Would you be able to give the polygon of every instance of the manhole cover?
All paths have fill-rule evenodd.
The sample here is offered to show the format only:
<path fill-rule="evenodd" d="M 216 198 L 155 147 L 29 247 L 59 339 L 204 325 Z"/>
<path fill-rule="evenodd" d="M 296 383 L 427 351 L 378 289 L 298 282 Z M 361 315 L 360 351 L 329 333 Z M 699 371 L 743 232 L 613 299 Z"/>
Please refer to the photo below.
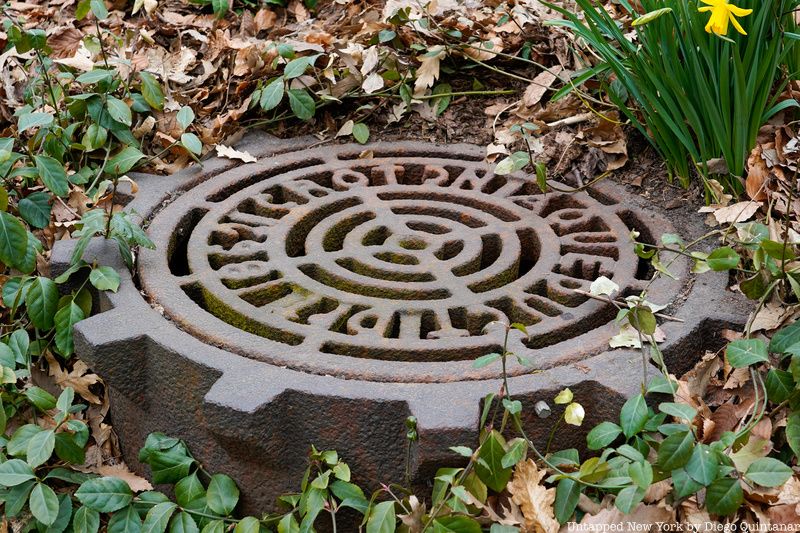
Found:
<path fill-rule="evenodd" d="M 626 295 L 639 292 L 647 283 L 651 271 L 633 252 L 629 234 L 633 228 L 650 240 L 672 230 L 669 222 L 608 183 L 586 192 L 541 194 L 530 175 L 495 176 L 477 146 L 442 147 L 411 143 L 324 147 L 265 157 L 275 146 L 255 143 L 249 149 L 262 155 L 258 162 L 237 167 L 219 160 L 172 178 L 140 177 L 142 195 L 134 205 L 140 213 L 153 214 L 148 231 L 158 248 L 141 252 L 138 274 L 148 305 L 131 282 L 105 304 L 115 309 L 78 325 L 79 351 L 106 377 L 119 400 L 111 404 L 126 447 L 133 451 L 148 430 L 175 431 L 200 447 L 208 463 L 238 475 L 238 480 L 262 503 L 295 486 L 308 444 L 337 449 L 369 483 L 403 479 L 403 419 L 411 413 L 419 419 L 421 441 L 414 454 L 414 472 L 422 477 L 448 456 L 447 447 L 475 439 L 481 397 L 498 389 L 500 366 L 473 369 L 474 358 L 501 350 L 502 332 L 486 325 L 498 321 L 528 324 L 529 337 L 514 333 L 509 349 L 533 362 L 537 370 L 513 364 L 511 388 L 529 406 L 569 385 L 590 409 L 586 427 L 610 414 L 640 385 L 642 370 L 638 352 L 607 350 L 617 309 L 577 293 L 602 274 L 613 279 Z M 673 267 L 680 279 L 659 278 L 649 289 L 650 300 L 671 305 L 670 312 L 688 322 L 665 324 L 667 357 L 680 367 L 715 342 L 708 336 L 691 338 L 739 317 L 715 311 L 723 306 L 725 280 L 719 276 L 704 277 L 691 288 L 687 262 L 678 257 Z M 530 419 L 535 435 L 550 426 Z"/>
<path fill-rule="evenodd" d="M 347 147 L 299 153 L 280 164 L 267 160 L 245 178 L 238 172 L 218 176 L 177 199 L 157 215 L 149 227 L 158 252 L 144 254 L 139 271 L 145 292 L 183 328 L 201 338 L 241 354 L 275 364 L 321 374 L 380 381 L 449 381 L 478 376 L 470 368 L 475 357 L 500 350 L 500 332 L 486 327 L 492 320 L 529 324 L 527 340 L 515 336 L 515 350 L 529 351 L 540 368 L 571 360 L 607 346 L 608 334 L 588 335 L 579 352 L 566 352 L 557 345 L 598 329 L 615 316 L 614 308 L 576 293 L 601 275 L 612 277 L 627 293 L 643 289 L 647 269 L 633 253 L 629 235 L 632 226 L 649 233 L 650 227 L 615 197 L 587 193 L 542 195 L 529 176 L 494 176 L 478 155 L 449 150 L 376 149 L 368 159 L 359 159 L 360 148 Z M 481 374 L 497 374 L 497 367 Z"/>

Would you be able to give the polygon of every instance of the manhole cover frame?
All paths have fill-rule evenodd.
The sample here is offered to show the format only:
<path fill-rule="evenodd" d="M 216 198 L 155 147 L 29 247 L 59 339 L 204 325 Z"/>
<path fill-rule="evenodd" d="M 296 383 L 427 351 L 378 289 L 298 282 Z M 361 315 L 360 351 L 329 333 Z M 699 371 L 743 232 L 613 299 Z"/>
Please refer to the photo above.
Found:
<path fill-rule="evenodd" d="M 481 399 L 501 386 L 495 369 L 474 370 L 469 360 L 419 363 L 431 368 L 430 377 L 395 383 L 385 371 L 386 361 L 358 358 L 363 368 L 336 376 L 298 366 L 293 368 L 267 363 L 226 350 L 224 338 L 200 339 L 181 329 L 147 301 L 126 271 L 119 292 L 100 294 L 99 313 L 76 326 L 76 350 L 109 384 L 112 395 L 112 418 L 122 440 L 125 455 L 136 467 L 135 452 L 148 431 L 167 431 L 186 439 L 210 468 L 232 473 L 246 492 L 245 508 L 255 509 L 273 506 L 276 495 L 293 490 L 304 467 L 305 444 L 338 448 L 367 485 L 402 479 L 404 447 L 402 421 L 407 415 L 417 416 L 421 440 L 412 457 L 412 472 L 418 481 L 429 477 L 437 466 L 457 462 L 448 449 L 451 445 L 468 444 L 475 439 Z M 517 366 L 509 383 L 516 397 L 524 402 L 532 435 L 545 434 L 550 426 L 530 418 L 535 400 L 549 400 L 561 388 L 570 386 L 581 400 L 591 405 L 584 427 L 560 444 L 581 446 L 581 440 L 592 424 L 615 416 L 623 400 L 639 391 L 642 372 L 641 353 L 635 350 L 608 350 L 605 346 L 616 327 L 611 323 L 554 346 L 573 355 L 544 361 L 539 372 Z M 715 273 L 704 275 L 687 284 L 688 262 L 678 257 L 673 267 L 685 281 L 654 283 L 649 299 L 661 303 L 670 295 L 681 300 L 669 311 L 687 322 L 662 324 L 667 340 L 662 347 L 671 370 L 680 371 L 691 365 L 684 354 L 719 347 L 718 330 L 742 325 L 745 317 L 739 300 L 726 290 L 727 276 Z M 181 199 L 182 191 L 209 185 L 217 175 L 248 176 L 252 166 L 215 158 L 170 177 L 135 175 L 141 191 L 127 208 L 148 219 Z M 297 155 L 274 155 L 304 148 L 310 140 L 283 142 L 262 134 L 251 134 L 238 146 L 258 157 L 276 161 Z M 629 213 L 638 210 L 637 218 L 652 217 L 649 225 L 669 232 L 672 225 L 660 213 L 641 211 L 644 202 L 611 184 L 600 183 L 595 197 L 619 198 Z M 421 143 L 378 143 L 372 146 L 336 147 L 356 153 L 367 149 L 465 153 L 474 159 L 482 157 L 482 148 L 468 145 L 433 146 Z M 88 249 L 86 259 L 123 267 L 112 243 L 96 241 Z M 57 244 L 51 261 L 54 275 L 66 268 L 73 244 L 67 241 Z M 274 434 L 289 423 L 298 427 L 288 433 L 303 442 L 296 444 Z M 294 461 L 278 458 L 294 446 Z"/>

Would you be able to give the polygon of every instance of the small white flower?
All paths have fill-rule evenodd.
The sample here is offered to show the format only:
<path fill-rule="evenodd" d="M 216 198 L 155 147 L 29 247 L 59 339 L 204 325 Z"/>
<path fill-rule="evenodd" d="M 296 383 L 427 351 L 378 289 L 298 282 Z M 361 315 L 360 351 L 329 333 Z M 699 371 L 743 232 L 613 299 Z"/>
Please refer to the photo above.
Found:
<path fill-rule="evenodd" d="M 597 296 L 605 295 L 610 296 L 619 291 L 619 286 L 610 279 L 604 276 L 601 276 L 591 283 L 590 288 L 590 293 Z"/>
<path fill-rule="evenodd" d="M 565 410 L 564 419 L 566 423 L 571 425 L 578 426 L 582 424 L 585 414 L 584 409 L 580 403 L 573 402 L 568 405 Z"/>
<path fill-rule="evenodd" d="M 567 404 L 571 402 L 573 398 L 573 393 L 569 388 L 565 388 L 555 397 L 554 402 L 557 404 Z"/>

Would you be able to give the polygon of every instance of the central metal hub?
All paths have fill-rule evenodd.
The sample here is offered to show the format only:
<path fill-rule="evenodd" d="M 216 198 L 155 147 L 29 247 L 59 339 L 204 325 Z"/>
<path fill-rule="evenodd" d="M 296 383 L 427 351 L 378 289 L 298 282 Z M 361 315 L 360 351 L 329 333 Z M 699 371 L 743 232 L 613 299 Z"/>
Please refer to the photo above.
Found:
<path fill-rule="evenodd" d="M 376 153 L 362 160 L 347 147 L 255 173 L 245 179 L 238 175 L 218 177 L 182 196 L 157 215 L 149 227 L 159 251 L 141 261 L 140 276 L 148 294 L 188 331 L 250 357 L 311 372 L 382 381 L 452 381 L 454 372 L 433 372 L 422 363 L 469 360 L 500 349 L 500 332 L 486 326 L 493 321 L 518 322 L 527 325 L 529 334 L 516 348 L 534 352 L 592 331 L 615 317 L 613 307 L 576 293 L 601 275 L 612 278 L 627 292 L 643 287 L 636 275 L 640 265 L 629 240 L 631 213 L 610 197 L 593 197 L 587 193 L 541 193 L 528 176 L 495 176 L 484 162 L 433 152 Z M 249 334 L 271 340 L 255 350 L 244 342 Z M 365 367 L 360 359 L 413 363 Z M 199 320 L 197 306 L 218 320 Z M 550 366 L 557 362 L 545 354 L 536 362 Z"/>

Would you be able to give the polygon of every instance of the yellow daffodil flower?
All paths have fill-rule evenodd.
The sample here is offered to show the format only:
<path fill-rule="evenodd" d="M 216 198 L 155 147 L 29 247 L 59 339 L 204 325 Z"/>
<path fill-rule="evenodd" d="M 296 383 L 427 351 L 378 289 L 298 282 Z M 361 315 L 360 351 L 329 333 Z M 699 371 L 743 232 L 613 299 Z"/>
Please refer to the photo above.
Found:
<path fill-rule="evenodd" d="M 699 12 L 711 12 L 710 18 L 705 28 L 708 33 L 714 33 L 717 35 L 727 35 L 729 23 L 732 23 L 735 29 L 743 35 L 748 35 L 735 17 L 743 17 L 751 14 L 753 10 L 741 8 L 732 4 L 727 0 L 700 0 L 707 6 L 699 7 Z"/>

